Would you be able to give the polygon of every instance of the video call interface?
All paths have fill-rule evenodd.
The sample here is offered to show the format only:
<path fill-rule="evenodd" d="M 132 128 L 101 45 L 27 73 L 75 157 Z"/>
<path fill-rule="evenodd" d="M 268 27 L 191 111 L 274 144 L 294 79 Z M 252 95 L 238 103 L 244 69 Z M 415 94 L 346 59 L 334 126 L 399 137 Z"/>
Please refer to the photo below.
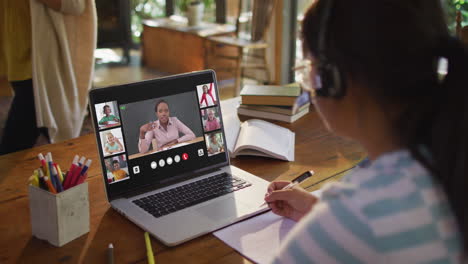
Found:
<path fill-rule="evenodd" d="M 169 175 L 176 175 L 196 169 L 207 167 L 220 161 L 226 161 L 219 103 L 213 82 L 198 85 L 189 91 L 172 95 L 122 104 L 117 101 L 112 101 L 95 104 L 96 121 L 99 131 L 100 147 L 104 157 L 105 174 L 107 185 L 116 186 L 120 183 L 136 181 L 141 177 L 163 179 Z"/>

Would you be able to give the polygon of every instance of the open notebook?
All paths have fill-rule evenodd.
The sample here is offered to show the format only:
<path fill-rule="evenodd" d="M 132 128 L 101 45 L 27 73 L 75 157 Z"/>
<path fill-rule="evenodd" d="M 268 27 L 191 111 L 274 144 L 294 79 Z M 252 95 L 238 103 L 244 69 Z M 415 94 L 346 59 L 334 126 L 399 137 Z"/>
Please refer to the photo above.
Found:
<path fill-rule="evenodd" d="M 248 155 L 269 157 L 289 161 L 294 161 L 294 157 L 295 133 L 286 128 L 276 125 L 266 121 L 255 119 L 251 119 L 241 123 L 236 114 L 231 114 L 224 116 L 224 124 L 226 128 L 226 136 L 227 146 L 231 157 L 235 157 L 241 155 Z"/>
<path fill-rule="evenodd" d="M 274 255 L 279 249 L 286 236 L 295 225 L 295 221 L 276 215 L 270 211 L 269 212 L 259 215 L 217 231 L 212 233 L 221 240 L 244 256 L 256 263 L 268 263 Z M 311 193 L 320 198 L 321 194 L 321 190 L 315 191 Z"/>

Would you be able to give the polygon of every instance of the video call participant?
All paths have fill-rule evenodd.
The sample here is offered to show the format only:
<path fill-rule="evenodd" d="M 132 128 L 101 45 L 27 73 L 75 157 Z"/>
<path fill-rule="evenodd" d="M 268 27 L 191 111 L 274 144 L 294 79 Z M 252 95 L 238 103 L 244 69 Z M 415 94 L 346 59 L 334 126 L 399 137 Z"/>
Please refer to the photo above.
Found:
<path fill-rule="evenodd" d="M 208 153 L 210 154 L 214 154 L 225 151 L 224 150 L 224 146 L 218 140 L 217 134 L 210 134 L 209 136 L 209 140 Z"/>
<path fill-rule="evenodd" d="M 111 133 L 113 132 L 107 132 L 105 133 L 107 140 L 107 141 L 104 146 L 105 152 L 109 153 L 107 154 L 112 154 L 122 152 L 123 150 L 123 146 L 118 138 L 114 138 L 116 137 Z"/>
<path fill-rule="evenodd" d="M 200 105 L 205 106 L 211 106 L 216 104 L 216 100 L 214 98 L 212 94 L 213 91 L 212 86 L 214 84 L 210 84 L 210 88 L 209 89 L 207 85 L 202 85 L 203 93 L 200 101 Z"/>
<path fill-rule="evenodd" d="M 298 186 L 287 190 L 281 190 L 289 182 L 277 181 L 270 184 L 265 199 L 274 213 L 298 221 L 273 257 L 272 263 L 467 263 L 468 249 L 467 193 L 468 179 L 468 88 L 468 53 L 460 42 L 449 34 L 440 0 L 399 0 L 385 1 L 363 0 L 317 0 L 305 14 L 302 24 L 303 54 L 308 61 L 303 61 L 302 85 L 312 96 L 314 105 L 327 127 L 339 135 L 352 138 L 363 145 L 372 163 L 347 175 L 343 180 L 324 187 L 321 200 Z M 440 79 L 437 69 L 437 62 L 442 56 L 448 60 L 448 73 Z"/>
<path fill-rule="evenodd" d="M 106 174 L 110 174 L 108 173 L 112 174 L 113 168 L 112 163 L 111 165 L 111 160 L 107 159 L 105 159 L 104 162 L 105 162 L 106 170 Z M 109 179 L 111 183 L 112 182 L 112 178 L 111 180 L 108 175 L 108 181 Z"/>
<path fill-rule="evenodd" d="M 111 109 L 109 105 L 104 105 L 103 110 L 103 112 L 105 116 L 101 118 L 102 119 L 98 122 L 100 126 L 101 125 L 108 125 L 110 120 L 118 123 L 121 121 L 115 115 L 111 115 L 112 110 Z"/>
<path fill-rule="evenodd" d="M 120 165 L 118 160 L 113 160 L 112 165 L 113 165 L 113 169 L 112 173 L 115 179 L 115 181 L 117 181 L 125 178 L 129 176 L 128 175 L 126 171 L 120 168 Z"/>
<path fill-rule="evenodd" d="M 195 133 L 176 117 L 170 117 L 169 105 L 166 101 L 160 100 L 155 105 L 155 113 L 158 120 L 154 122 L 150 122 L 140 127 L 140 134 L 138 146 L 140 153 L 145 153 L 149 151 L 150 145 L 154 138 L 156 141 L 157 151 L 175 144 L 188 141 L 195 139 Z M 179 133 L 185 134 L 179 138 Z"/>
<path fill-rule="evenodd" d="M 218 129 L 221 127 L 216 117 L 215 116 L 214 111 L 211 109 L 209 109 L 208 112 L 208 117 L 205 123 L 205 131 L 210 131 Z"/>

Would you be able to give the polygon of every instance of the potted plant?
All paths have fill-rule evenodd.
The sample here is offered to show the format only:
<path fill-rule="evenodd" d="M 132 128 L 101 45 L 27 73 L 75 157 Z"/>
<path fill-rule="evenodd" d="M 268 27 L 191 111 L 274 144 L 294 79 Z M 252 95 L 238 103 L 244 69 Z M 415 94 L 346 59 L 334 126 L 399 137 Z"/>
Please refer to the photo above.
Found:
<path fill-rule="evenodd" d="M 206 0 L 202 1 L 196 0 L 182 0 L 178 2 L 179 9 L 184 13 L 185 13 L 188 20 L 188 26 L 198 26 L 202 20 L 203 18 L 204 12 L 204 8 L 210 6 L 213 1 L 214 0 Z"/>

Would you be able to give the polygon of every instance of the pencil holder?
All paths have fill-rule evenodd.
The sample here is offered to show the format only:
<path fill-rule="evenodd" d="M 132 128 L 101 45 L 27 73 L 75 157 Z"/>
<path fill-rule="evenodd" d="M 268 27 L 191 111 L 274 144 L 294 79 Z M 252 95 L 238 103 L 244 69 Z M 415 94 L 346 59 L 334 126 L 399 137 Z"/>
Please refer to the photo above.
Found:
<path fill-rule="evenodd" d="M 31 217 L 32 235 L 40 239 L 46 240 L 53 245 L 59 247 L 89 232 L 90 218 L 89 212 L 88 183 L 84 182 L 58 194 L 53 194 L 35 186 L 29 185 L 29 202 Z"/>

